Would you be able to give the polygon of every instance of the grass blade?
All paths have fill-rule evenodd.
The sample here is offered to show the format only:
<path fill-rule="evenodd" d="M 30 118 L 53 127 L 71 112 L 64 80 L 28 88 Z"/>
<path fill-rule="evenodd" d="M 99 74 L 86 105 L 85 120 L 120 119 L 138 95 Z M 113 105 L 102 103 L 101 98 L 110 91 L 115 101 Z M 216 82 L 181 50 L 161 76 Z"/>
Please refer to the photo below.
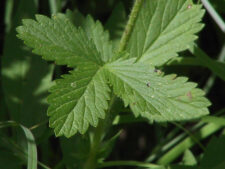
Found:
<path fill-rule="evenodd" d="M 37 169 L 37 150 L 35 142 L 35 139 L 32 133 L 29 129 L 24 126 L 13 121 L 7 121 L 5 122 L 0 122 L 0 128 L 11 127 L 20 127 L 23 131 L 26 137 L 27 143 L 27 169 Z"/>

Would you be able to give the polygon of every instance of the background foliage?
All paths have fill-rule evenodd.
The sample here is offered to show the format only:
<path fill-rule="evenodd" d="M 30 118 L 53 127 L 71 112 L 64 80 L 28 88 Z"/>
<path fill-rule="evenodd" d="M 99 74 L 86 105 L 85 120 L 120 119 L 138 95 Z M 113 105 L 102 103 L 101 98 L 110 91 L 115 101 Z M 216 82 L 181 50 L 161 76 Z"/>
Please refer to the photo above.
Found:
<path fill-rule="evenodd" d="M 48 126 L 48 120 L 46 114 L 47 108 L 46 97 L 48 94 L 48 90 L 52 85 L 52 80 L 69 71 L 66 67 L 56 65 L 52 63 L 47 63 L 37 56 L 31 53 L 16 36 L 15 28 L 21 24 L 21 19 L 28 18 L 34 18 L 34 14 L 38 13 L 50 16 L 53 13 L 60 12 L 64 12 L 73 19 L 74 13 L 71 12 L 78 9 L 85 15 L 89 14 L 102 21 L 107 29 L 114 30 L 110 32 L 111 37 L 117 40 L 123 31 L 126 20 L 132 6 L 133 2 L 128 0 L 119 1 L 117 0 L 86 0 L 81 1 L 71 0 L 21 0 L 19 1 L 13 0 L 0 1 L 2 9 L 1 20 L 0 50 L 1 60 L 0 117 L 0 128 L 5 128 L 0 130 L 0 168 L 24 168 L 27 164 L 29 168 L 35 167 L 35 160 L 37 155 L 39 168 L 52 168 L 56 169 L 65 168 L 79 168 L 88 155 L 90 139 L 87 135 L 75 137 L 69 139 L 61 138 L 55 138 L 53 131 Z M 224 119 L 225 107 L 224 101 L 225 91 L 224 83 L 225 77 L 225 32 L 207 12 L 203 20 L 205 26 L 197 41 L 198 49 L 183 52 L 184 59 L 176 58 L 168 63 L 164 69 L 167 73 L 174 72 L 180 75 L 188 76 L 193 81 L 197 82 L 206 92 L 208 97 L 212 103 L 210 109 L 211 115 L 195 121 L 184 123 L 169 123 L 164 125 L 158 124 L 150 125 L 141 118 L 133 119 L 129 114 L 129 110 L 123 109 L 123 116 L 118 117 L 114 122 L 113 131 L 109 130 L 107 135 L 108 141 L 102 144 L 99 159 L 103 160 L 105 157 L 107 161 L 126 160 L 144 161 L 147 163 L 130 162 L 130 165 L 143 166 L 149 162 L 166 165 L 171 163 L 170 168 L 174 169 L 187 168 L 193 169 L 197 168 L 206 169 L 224 169 L 225 165 L 225 144 L 224 135 L 225 117 Z M 211 0 L 211 5 L 223 19 L 225 16 L 225 0 Z M 104 162 L 102 167 L 111 165 Z M 122 166 L 117 168 L 135 168 Z M 12 120 L 16 122 L 6 122 Z"/>

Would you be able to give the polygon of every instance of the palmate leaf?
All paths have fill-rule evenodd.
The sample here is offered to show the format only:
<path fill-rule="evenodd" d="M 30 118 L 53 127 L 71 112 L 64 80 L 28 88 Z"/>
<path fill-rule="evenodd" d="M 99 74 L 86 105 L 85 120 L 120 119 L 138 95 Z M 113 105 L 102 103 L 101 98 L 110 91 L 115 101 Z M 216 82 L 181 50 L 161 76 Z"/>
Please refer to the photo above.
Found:
<path fill-rule="evenodd" d="M 201 9 L 201 5 L 196 5 L 190 0 L 145 0 L 139 13 L 130 39 L 128 43 L 128 50 L 131 57 L 138 57 L 141 62 L 147 62 L 155 66 L 159 66 L 165 63 L 173 57 L 177 56 L 177 52 L 182 51 L 190 47 L 190 44 L 198 37 L 194 35 L 201 30 L 204 24 L 199 23 L 205 11 Z"/>
<path fill-rule="evenodd" d="M 70 67 L 76 67 L 75 71 L 70 71 L 70 75 L 64 75 L 62 79 L 56 81 L 56 85 L 50 89 L 51 94 L 48 98 L 48 102 L 50 105 L 48 109 L 48 116 L 50 116 L 50 127 L 53 127 L 57 136 L 65 135 L 67 138 L 78 132 L 85 133 L 90 123 L 93 126 L 97 126 L 99 118 L 104 118 L 105 114 L 105 111 L 108 107 L 109 94 L 110 90 L 107 83 L 102 67 L 103 63 L 112 57 L 112 49 L 107 32 L 104 31 L 100 22 L 94 22 L 91 17 L 87 17 L 84 22 L 87 26 L 83 26 L 84 29 L 75 27 L 63 14 L 57 14 L 52 17 L 52 19 L 41 15 L 36 15 L 37 22 L 33 20 L 23 20 L 23 26 L 17 27 L 18 37 L 25 41 L 28 46 L 34 48 L 33 52 L 42 56 L 47 60 L 56 61 L 57 64 L 66 65 Z"/>
<path fill-rule="evenodd" d="M 65 135 L 67 138 L 78 132 L 84 134 L 90 125 L 97 126 L 100 118 L 104 119 L 110 96 L 110 89 L 108 85 L 108 81 L 111 83 L 115 93 L 124 100 L 125 104 L 130 106 L 136 116 L 141 115 L 151 120 L 160 121 L 185 120 L 199 117 L 208 113 L 209 102 L 204 96 L 204 92 L 196 87 L 195 83 L 187 82 L 187 78 L 183 77 L 175 78 L 175 75 L 162 76 L 157 73 L 154 68 L 143 62 L 150 61 L 154 65 L 160 65 L 186 48 L 195 38 L 194 33 L 201 29 L 202 25 L 198 23 L 203 13 L 200 6 L 193 5 L 188 8 L 189 1 L 180 0 L 176 2 L 169 0 L 150 0 L 145 2 L 140 13 L 130 40 L 128 44 L 128 51 L 130 54 L 125 51 L 118 54 L 113 54 L 112 47 L 108 33 L 104 31 L 103 27 L 100 22 L 96 22 L 89 16 L 80 20 L 73 25 L 65 15 L 60 14 L 54 15 L 51 19 L 41 15 L 36 15 L 36 21 L 32 20 L 23 20 L 23 26 L 17 28 L 18 33 L 18 37 L 25 41 L 28 46 L 34 48 L 33 52 L 42 56 L 47 60 L 51 60 L 56 62 L 56 64 L 66 65 L 70 67 L 77 67 L 68 75 L 64 75 L 62 79 L 56 81 L 56 85 L 50 89 L 48 116 L 50 116 L 50 127 L 53 127 L 57 136 Z M 149 26 L 139 24 L 142 16 L 149 21 L 142 20 Z M 132 59 L 124 60 L 131 55 Z M 165 9 L 160 7 L 159 1 Z M 151 15 L 148 11 L 155 13 Z M 75 25 L 81 26 L 77 29 Z M 120 57 L 124 59 L 115 60 Z M 175 4 L 177 8 L 172 8 Z M 181 24 L 187 27 L 179 26 Z M 138 57 L 138 61 L 137 59 L 132 57 Z"/>
<path fill-rule="evenodd" d="M 172 75 L 162 76 L 157 73 L 154 68 L 146 64 L 140 63 L 134 63 L 135 59 L 123 60 L 120 59 L 112 63 L 106 64 L 105 69 L 108 74 L 111 85 L 112 84 L 114 92 L 120 97 L 122 98 L 125 103 L 125 105 L 129 105 L 136 116 L 141 115 L 151 120 L 163 122 L 164 121 L 174 121 L 187 120 L 199 117 L 205 115 L 209 113 L 207 107 L 211 104 L 204 96 L 204 92 L 196 87 L 197 84 L 191 82 L 187 82 L 188 78 L 184 77 L 176 77 L 176 75 Z"/>

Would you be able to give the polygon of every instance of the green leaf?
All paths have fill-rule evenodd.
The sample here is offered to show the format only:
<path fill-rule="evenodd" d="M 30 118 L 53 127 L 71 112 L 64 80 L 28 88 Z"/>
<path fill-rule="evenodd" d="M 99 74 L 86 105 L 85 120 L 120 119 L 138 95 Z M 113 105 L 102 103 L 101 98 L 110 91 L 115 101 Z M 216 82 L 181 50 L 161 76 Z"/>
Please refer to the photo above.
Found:
<path fill-rule="evenodd" d="M 217 76 L 224 81 L 225 81 L 225 63 L 221 61 L 216 61 L 211 58 L 200 48 L 196 45 L 193 45 L 195 46 L 191 49 L 190 50 L 192 54 L 196 56 L 197 61 L 195 62 L 201 63 L 199 64 L 203 65 L 209 69 Z M 225 48 L 223 48 L 221 53 L 223 57 L 225 54 Z"/>
<path fill-rule="evenodd" d="M 101 68 L 95 65 L 90 64 L 88 65 L 86 64 L 82 67 L 72 71 L 70 75 L 64 75 L 62 80 L 56 80 L 56 85 L 50 89 L 51 94 L 48 98 L 48 101 L 50 104 L 48 111 L 48 116 L 50 116 L 50 127 L 53 127 L 56 135 L 59 136 L 64 135 L 68 138 L 78 132 L 85 133 L 88 128 L 89 124 L 96 127 L 100 118 L 104 119 L 105 115 L 105 111 L 108 107 L 108 102 L 107 102 L 110 98 L 109 94 L 110 90 L 107 84 L 107 80 L 105 78 L 104 73 Z"/>
<path fill-rule="evenodd" d="M 0 155 L 1 156 L 0 161 L 0 167 L 6 169 L 21 169 L 22 164 L 23 166 L 23 161 L 16 156 L 14 152 L 9 152 L 9 150 L 8 149 L 4 150 L 1 146 L 1 150 Z"/>
<path fill-rule="evenodd" d="M 65 64 L 71 67 L 78 65 L 84 62 L 91 62 L 95 64 L 102 65 L 103 62 L 107 62 L 113 55 L 111 42 L 109 40 L 109 33 L 105 31 L 102 25 L 99 21 L 95 22 L 90 15 L 85 18 L 77 11 L 73 12 L 68 11 L 66 16 L 62 14 L 53 15 L 51 19 L 45 16 L 41 15 L 36 15 L 37 22 L 29 19 L 23 20 L 23 25 L 17 28 L 19 38 L 25 41 L 25 44 L 30 47 L 34 48 L 33 52 L 37 54 L 41 55 L 47 60 L 51 60 L 56 61 L 57 64 Z M 73 16 L 74 15 L 78 17 L 78 18 L 75 22 Z M 82 28 L 77 28 L 73 25 L 78 26 L 82 26 Z M 70 19 L 73 23 L 73 24 L 68 20 Z"/>
<path fill-rule="evenodd" d="M 105 65 L 105 68 L 108 74 L 110 82 L 116 95 L 122 98 L 126 106 L 129 105 L 136 116 L 141 115 L 149 119 L 149 120 L 162 121 L 187 120 L 200 117 L 209 113 L 207 107 L 211 104 L 204 96 L 204 92 L 200 89 L 196 88 L 197 84 L 191 82 L 187 82 L 188 78 L 184 77 L 176 77 L 176 75 L 168 75 L 163 77 L 157 73 L 155 69 L 147 64 L 141 63 L 134 63 L 135 59 L 123 60 L 120 59 L 116 61 Z"/>
<path fill-rule="evenodd" d="M 163 156 L 158 159 L 157 163 L 160 164 L 165 165 L 169 164 L 179 157 L 185 150 L 189 149 L 198 143 L 192 139 L 194 137 L 189 136 L 182 141 L 176 145 L 170 150 L 163 155 Z M 205 139 L 209 137 L 217 132 L 223 128 L 224 127 L 216 124 L 210 123 L 201 128 L 198 132 L 194 133 L 194 135 L 192 135 L 200 141 Z"/>
<path fill-rule="evenodd" d="M 224 160 L 225 154 L 225 138 L 224 136 L 219 138 L 214 138 L 212 139 L 207 147 L 203 157 L 200 161 L 200 165 L 199 166 L 195 165 L 196 166 L 191 166 L 175 165 L 169 167 L 169 169 L 223 169 L 225 165 L 225 158 Z"/>
<path fill-rule="evenodd" d="M 117 140 L 121 133 L 121 129 L 120 131 L 118 131 L 115 135 L 110 138 L 103 141 L 100 148 L 99 147 L 99 152 L 98 157 L 99 161 L 104 161 L 110 154 L 113 150 L 116 140 Z"/>
<path fill-rule="evenodd" d="M 191 166 L 197 165 L 197 161 L 193 153 L 188 149 L 184 152 L 184 154 L 182 162 L 184 165 Z"/>
<path fill-rule="evenodd" d="M 28 17 L 32 17 L 37 11 L 37 5 L 35 1 L 25 0 L 15 2 L 14 9 L 15 13 L 12 14 L 12 25 L 7 34 L 5 34 L 4 41 L 3 55 L 1 58 L 1 76 L 2 88 L 4 97 L 1 96 L 2 101 L 4 101 L 6 108 L 5 113 L 8 112 L 7 120 L 10 116 L 10 119 L 19 122 L 19 123 L 29 127 L 33 125 L 37 124 L 46 120 L 46 116 L 45 112 L 47 108 L 46 98 L 47 92 L 52 83 L 53 66 L 47 63 L 39 57 L 32 54 L 24 47 L 23 42 L 16 37 L 16 33 L 15 29 L 20 23 L 22 18 Z M 35 130 L 34 134 L 37 138 L 44 130 L 45 132 L 47 126 L 43 125 L 37 130 Z"/>
<path fill-rule="evenodd" d="M 200 169 L 196 166 L 191 166 L 177 165 L 172 165 L 167 168 L 169 169 Z"/>
<path fill-rule="evenodd" d="M 104 31 L 104 29 L 100 21 L 96 21 L 96 23 L 90 15 L 89 15 L 85 18 L 80 12 L 76 10 L 74 11 L 67 10 L 66 16 L 71 20 L 74 25 L 78 27 L 78 26 L 82 27 L 89 38 L 92 39 L 98 51 L 102 54 L 101 56 L 103 61 L 105 62 L 109 61 L 113 54 L 112 47 L 112 43 L 109 38 L 109 34 L 108 31 Z"/>
<path fill-rule="evenodd" d="M 204 122 L 209 123 L 213 123 L 218 125 L 225 126 L 225 117 L 221 117 L 211 116 L 206 116 L 204 117 L 203 117 L 201 121 Z"/>
<path fill-rule="evenodd" d="M 152 65 L 159 66 L 165 63 L 170 59 L 176 56 L 178 52 L 185 50 L 190 47 L 190 44 L 198 37 L 194 35 L 201 30 L 204 24 L 199 23 L 205 11 L 201 9 L 201 5 L 197 5 L 193 4 L 191 0 L 145 0 L 139 13 L 130 39 L 128 43 L 128 50 L 131 55 L 129 57 L 136 57 L 142 62 L 147 62 Z"/>
<path fill-rule="evenodd" d="M 36 21 L 29 19 L 23 20 L 23 25 L 17 28 L 18 33 L 18 37 L 23 40 L 28 47 L 34 48 L 33 52 L 44 57 L 44 59 L 49 60 L 56 61 L 57 64 L 66 65 L 73 67 L 81 64 L 85 62 L 88 63 L 90 62 L 94 64 L 100 65 L 104 64 L 101 55 L 97 49 L 92 39 L 85 33 L 83 29 L 74 27 L 74 26 L 65 15 L 61 14 L 56 14 L 58 15 L 53 15 L 51 19 L 45 16 L 41 15 L 36 15 Z"/>
<path fill-rule="evenodd" d="M 225 138 L 224 136 L 219 138 L 214 138 L 210 141 L 209 145 L 208 145 L 203 158 L 200 163 L 201 169 L 223 169 L 225 165 Z"/>
<path fill-rule="evenodd" d="M 68 19 L 69 17 L 70 21 L 74 24 L 74 26 L 78 27 L 81 26 L 82 28 L 85 21 L 85 17 L 77 10 L 72 11 L 68 9 L 66 11 L 66 14 L 65 14 Z"/>
<path fill-rule="evenodd" d="M 35 53 L 42 55 L 48 60 L 54 60 L 58 64 L 65 64 L 71 67 L 78 66 L 76 70 L 72 71 L 70 75 L 65 75 L 63 79 L 56 81 L 57 84 L 50 90 L 52 94 L 48 98 L 49 105 L 48 114 L 50 117 L 50 127 L 53 127 L 57 136 L 65 135 L 65 136 L 69 137 L 78 132 L 85 133 L 89 125 L 97 126 L 98 122 L 98 118 L 104 118 L 106 109 L 108 108 L 109 92 L 110 91 L 104 74 L 101 70 L 100 66 L 111 58 L 113 54 L 108 32 L 105 32 L 100 22 L 95 22 L 89 15 L 84 21 L 81 14 L 80 15 L 81 26 L 77 29 L 64 14 L 53 15 L 52 19 L 41 15 L 36 15 L 37 22 L 32 20 L 23 20 L 23 25 L 16 30 L 19 32 L 18 37 L 24 40 L 27 45 L 33 48 Z"/>
<path fill-rule="evenodd" d="M 84 28 L 86 32 L 88 37 L 92 39 L 97 49 L 102 55 L 102 60 L 105 62 L 109 61 L 112 57 L 113 55 L 112 47 L 112 43 L 113 42 L 109 41 L 109 34 L 106 30 L 105 32 L 104 29 L 101 23 L 102 22 L 96 21 L 96 23 L 90 15 L 88 15 L 84 23 Z"/>
<path fill-rule="evenodd" d="M 63 154 L 63 162 L 65 165 L 67 169 L 82 168 L 83 168 L 84 164 L 88 158 L 89 153 L 91 145 L 90 144 L 90 137 L 86 134 L 84 135 L 78 135 L 74 136 L 69 139 L 65 138 L 60 138 L 60 144 Z"/>

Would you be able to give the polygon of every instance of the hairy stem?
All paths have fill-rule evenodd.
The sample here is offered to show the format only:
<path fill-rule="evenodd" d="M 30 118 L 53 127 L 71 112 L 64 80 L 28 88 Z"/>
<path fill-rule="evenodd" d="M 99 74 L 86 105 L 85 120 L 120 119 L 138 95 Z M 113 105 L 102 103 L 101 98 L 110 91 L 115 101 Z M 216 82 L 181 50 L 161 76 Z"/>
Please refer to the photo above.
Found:
<path fill-rule="evenodd" d="M 101 122 L 96 129 L 93 137 L 93 141 L 91 145 L 91 149 L 89 155 L 89 157 L 86 162 L 84 166 L 84 169 L 95 169 L 97 166 L 97 156 L 99 148 L 102 138 L 102 136 L 104 132 L 104 125 L 102 120 Z"/>
<path fill-rule="evenodd" d="M 121 39 L 119 48 L 118 52 L 122 52 L 125 49 L 131 34 L 136 20 L 138 13 L 143 2 L 143 0 L 136 0 L 133 7 L 130 15 L 129 18 L 128 22 L 125 28 L 125 30 L 123 34 Z"/>
<path fill-rule="evenodd" d="M 96 129 L 93 136 L 93 140 L 91 144 L 91 148 L 89 154 L 89 156 L 87 160 L 84 165 L 83 169 L 96 169 L 98 166 L 97 161 L 97 157 L 100 146 L 105 130 L 108 126 L 112 124 L 112 120 L 109 124 L 110 115 L 112 111 L 114 103 L 115 103 L 116 97 L 113 93 L 110 101 L 109 108 L 106 114 L 106 118 L 100 122 L 100 123 Z M 118 52 L 122 52 L 126 47 L 126 45 L 130 37 L 131 31 L 132 33 L 133 27 L 135 22 L 143 0 L 136 0 L 133 7 L 127 24 L 120 42 L 119 48 Z"/>

